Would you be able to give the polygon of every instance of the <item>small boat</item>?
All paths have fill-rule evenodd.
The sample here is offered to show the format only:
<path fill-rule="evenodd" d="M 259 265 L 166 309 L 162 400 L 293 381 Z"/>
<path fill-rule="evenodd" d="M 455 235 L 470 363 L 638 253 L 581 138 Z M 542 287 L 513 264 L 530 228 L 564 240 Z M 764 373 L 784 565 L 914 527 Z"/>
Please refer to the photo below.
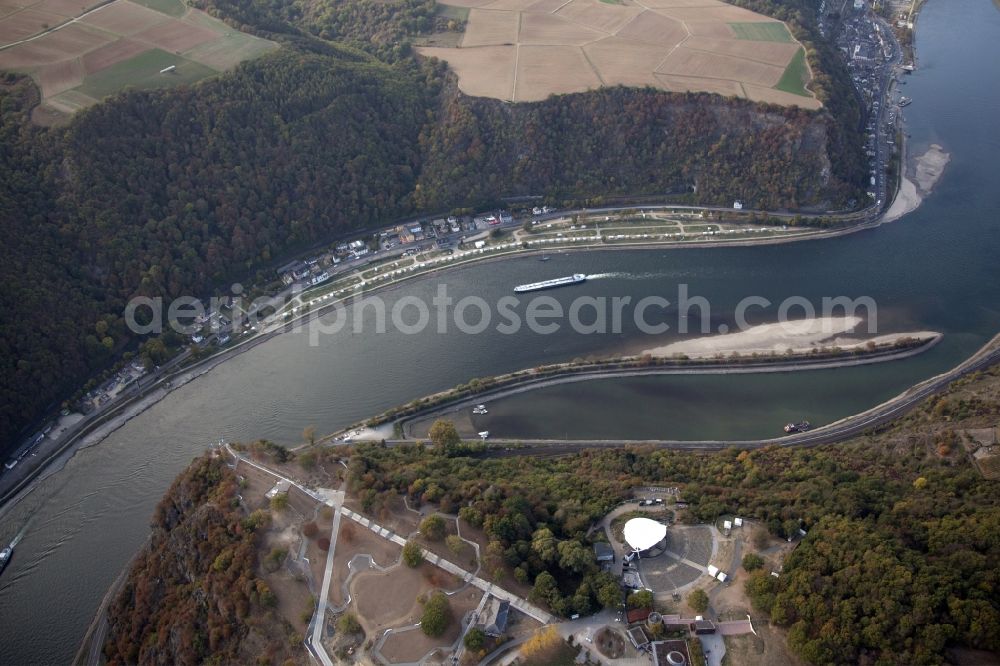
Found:
<path fill-rule="evenodd" d="M 539 260 L 543 262 L 549 261 L 550 259 L 551 258 L 547 255 L 543 255 Z"/>
<path fill-rule="evenodd" d="M 482 431 L 478 433 L 479 437 L 484 440 L 488 438 L 491 432 L 487 431 Z"/>
<path fill-rule="evenodd" d="M 785 433 L 792 434 L 790 433 L 804 432 L 810 429 L 811 425 L 809 421 L 804 421 L 797 423 L 787 423 L 784 427 Z"/>
<path fill-rule="evenodd" d="M 471 412 L 478 415 L 487 414 L 488 410 L 484 404 L 480 404 L 475 406 Z"/>

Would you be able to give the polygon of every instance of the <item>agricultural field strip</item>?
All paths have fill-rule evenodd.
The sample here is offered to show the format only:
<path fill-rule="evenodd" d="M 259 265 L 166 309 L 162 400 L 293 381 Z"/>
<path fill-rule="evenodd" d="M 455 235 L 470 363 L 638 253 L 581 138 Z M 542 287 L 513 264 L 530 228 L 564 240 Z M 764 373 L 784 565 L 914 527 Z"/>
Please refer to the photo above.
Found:
<path fill-rule="evenodd" d="M 582 56 L 581 61 L 601 85 L 613 85 L 619 82 L 617 72 L 605 71 L 606 61 L 598 62 L 587 48 L 609 38 L 620 37 L 627 39 L 620 34 L 625 27 L 630 25 L 645 12 L 668 19 L 683 29 L 685 34 L 672 44 L 667 52 L 647 74 L 669 89 L 686 84 L 679 82 L 685 80 L 692 82 L 687 85 L 699 88 L 699 82 L 720 81 L 736 86 L 737 91 L 748 98 L 760 97 L 762 87 L 783 90 L 759 80 L 761 73 L 747 73 L 756 79 L 745 81 L 731 71 L 714 72 L 710 71 L 692 75 L 681 71 L 660 71 L 681 46 L 690 54 L 711 56 L 722 62 L 747 63 L 766 68 L 787 68 L 790 64 L 776 62 L 774 58 L 766 60 L 727 49 L 715 51 L 701 45 L 689 45 L 689 40 L 696 35 L 689 24 L 692 19 L 690 15 L 680 16 L 670 13 L 671 7 L 651 7 L 638 0 L 634 6 L 642 11 L 613 30 L 594 21 L 560 12 L 575 1 L 567 0 L 554 9 L 546 11 L 530 8 L 509 9 L 502 6 L 480 5 L 477 9 L 480 16 L 493 15 L 496 22 L 502 14 L 517 13 L 515 43 L 504 42 L 505 46 L 513 47 L 510 101 L 516 101 L 520 98 L 533 98 L 532 92 L 537 92 L 538 80 L 531 81 L 535 90 L 519 93 L 519 70 L 531 71 L 532 64 L 539 56 L 535 52 L 526 66 L 521 65 L 521 45 L 529 45 L 533 47 L 549 46 L 578 51 Z M 542 36 L 532 35 L 529 42 L 522 42 L 525 31 L 524 14 L 556 17 L 566 26 L 572 25 L 603 37 L 569 43 L 555 35 Z M 759 41 L 742 36 L 733 28 L 728 28 L 732 36 L 727 39 L 752 42 Z M 488 48 L 496 45 L 490 44 L 487 37 L 486 42 L 464 45 L 462 49 Z M 765 26 L 776 25 L 787 34 L 787 27 L 782 23 L 763 19 L 761 23 L 761 31 Z M 481 88 L 470 94 L 507 97 L 499 91 L 484 92 Z M 802 49 L 802 45 L 789 34 L 787 42 L 775 39 L 766 41 L 794 44 Z M 717 4 L 709 4 L 702 7 L 687 5 L 684 9 L 717 9 Z M 448 49 L 440 49 L 433 54 L 449 60 Z M 729 26 L 728 17 L 712 17 L 722 26 Z M 639 37 L 637 44 L 650 42 Z M 744 83 L 755 83 L 749 89 Z M 554 90 L 551 92 L 564 92 L 564 90 Z M 477 34 L 477 41 L 482 38 Z M 739 25 L 754 25 L 743 23 Z"/>
<path fill-rule="evenodd" d="M 226 70 L 243 60 L 256 56 L 275 47 L 274 43 L 240 32 L 178 1 L 176 11 L 162 11 L 132 0 L 109 0 L 92 7 L 56 26 L 0 47 L 0 68 L 30 74 L 42 91 L 42 106 L 67 114 L 72 114 L 129 85 L 141 85 L 165 67 L 176 66 L 179 75 L 165 86 L 189 84 Z M 152 87 L 164 87 L 160 81 Z M 228 56 L 219 49 L 229 49 Z"/>
<path fill-rule="evenodd" d="M 105 2 L 75 17 L 70 18 L 58 25 L 18 41 L 2 45 L 0 45 L 0 51 L 22 44 L 30 42 L 57 31 L 77 22 L 86 17 L 105 8 L 120 0 L 106 0 Z M 16 14 L 16 12 L 0 18 L 0 22 Z M 17 11 L 19 12 L 30 8 L 29 6 Z"/>
<path fill-rule="evenodd" d="M 687 32 L 687 36 L 679 42 L 673 46 L 663 58 L 656 66 L 653 71 L 656 72 L 662 67 L 674 52 L 686 42 L 689 40 L 692 35 L 690 28 L 686 22 L 680 22 Z"/>
<path fill-rule="evenodd" d="M 733 58 L 737 58 L 741 60 L 752 62 L 773 67 L 777 66 L 774 63 L 746 56 L 737 56 L 728 54 L 724 54 L 712 51 L 689 46 L 684 46 L 688 50 L 720 57 Z M 718 78 L 706 75 L 702 75 L 698 78 Z M 686 76 L 682 74 L 671 74 L 674 76 Z M 681 47 L 681 44 L 676 45 Z M 662 62 L 660 64 L 662 67 Z"/>

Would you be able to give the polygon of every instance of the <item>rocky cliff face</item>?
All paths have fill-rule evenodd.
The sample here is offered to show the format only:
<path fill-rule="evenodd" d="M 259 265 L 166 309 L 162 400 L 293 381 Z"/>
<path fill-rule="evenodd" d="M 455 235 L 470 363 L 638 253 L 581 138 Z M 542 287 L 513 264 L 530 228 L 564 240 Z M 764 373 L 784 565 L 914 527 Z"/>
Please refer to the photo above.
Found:
<path fill-rule="evenodd" d="M 219 458 L 199 457 L 174 483 L 154 512 L 151 542 L 137 558 L 123 588 L 108 610 L 109 630 L 104 652 L 109 664 L 232 664 L 303 662 L 305 657 L 299 640 L 289 642 L 290 628 L 274 611 L 275 596 L 257 574 L 256 521 L 246 516 L 236 497 L 238 485 L 232 471 Z"/>

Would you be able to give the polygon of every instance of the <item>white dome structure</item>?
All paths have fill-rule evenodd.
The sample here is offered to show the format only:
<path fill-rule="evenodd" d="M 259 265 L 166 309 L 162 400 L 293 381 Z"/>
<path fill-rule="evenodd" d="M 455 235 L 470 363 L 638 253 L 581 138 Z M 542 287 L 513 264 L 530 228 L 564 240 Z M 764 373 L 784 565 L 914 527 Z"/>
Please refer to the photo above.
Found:
<path fill-rule="evenodd" d="M 665 538 L 668 528 L 663 524 L 647 518 L 639 517 L 627 521 L 624 526 L 624 539 L 631 548 L 637 551 L 645 551 L 655 546 Z"/>

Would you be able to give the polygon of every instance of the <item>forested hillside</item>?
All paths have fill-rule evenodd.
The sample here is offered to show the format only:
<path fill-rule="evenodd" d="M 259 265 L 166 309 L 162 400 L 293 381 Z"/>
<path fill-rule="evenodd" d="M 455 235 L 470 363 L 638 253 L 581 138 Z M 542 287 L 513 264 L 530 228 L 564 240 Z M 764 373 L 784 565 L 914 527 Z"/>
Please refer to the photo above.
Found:
<path fill-rule="evenodd" d="M 103 652 L 109 664 L 196 664 L 305 663 L 302 644 L 289 644 L 287 626 L 275 611 L 276 597 L 264 581 L 257 577 L 257 553 L 255 543 L 256 516 L 244 516 L 238 507 L 236 478 L 222 459 L 199 458 L 176 480 L 158 506 L 153 519 L 151 543 L 139 554 L 123 587 L 108 609 L 108 633 Z"/>
<path fill-rule="evenodd" d="M 436 3 L 432 0 L 295 0 L 286 3 L 273 0 L 196 0 L 192 4 L 244 31 L 286 34 L 299 32 L 327 40 L 347 43 L 378 55 L 383 59 L 394 60 L 409 54 L 409 37 L 447 27 L 447 21 L 436 17 Z"/>
<path fill-rule="evenodd" d="M 347 489 L 371 515 L 378 515 L 405 495 L 411 504 L 429 503 L 482 529 L 489 541 L 482 554 L 483 570 L 505 572 L 534 587 L 530 597 L 563 615 L 592 612 L 622 602 L 618 582 L 595 566 L 587 530 L 637 487 L 677 486 L 688 507 L 681 519 L 710 522 L 726 513 L 761 521 L 775 535 L 799 540 L 776 579 L 761 569 L 750 575 L 745 589 L 759 612 L 787 630 L 790 648 L 811 664 L 888 664 L 995 663 L 1000 647 L 1000 499 L 995 482 L 983 479 L 962 445 L 968 428 L 994 427 L 1000 417 L 1000 367 L 959 381 L 879 433 L 812 449 L 772 447 L 758 450 L 693 453 L 638 447 L 592 450 L 569 456 L 489 458 L 476 447 L 455 446 L 443 435 L 440 446 L 409 445 L 390 448 L 375 444 L 320 449 L 308 455 L 347 461 Z M 248 663 L 252 655 L 276 664 L 302 648 L 287 643 L 288 630 L 273 614 L 274 595 L 256 575 L 255 533 L 266 516 L 241 512 L 235 499 L 239 484 L 223 460 L 204 457 L 179 476 L 155 511 L 151 543 L 140 555 L 109 612 L 110 626 L 105 651 L 110 663 L 203 663 L 211 653 L 220 663 Z M 984 650 L 976 659 L 958 649 Z"/>
<path fill-rule="evenodd" d="M 604 195 L 654 195 L 694 186 L 693 201 L 728 205 L 737 197 L 759 207 L 838 207 L 857 197 L 859 144 L 843 129 L 852 122 L 849 111 L 837 112 L 837 94 L 825 101 L 835 114 L 766 106 L 708 95 L 676 95 L 648 89 L 607 89 L 515 106 L 462 96 L 442 63 L 419 62 L 410 54 L 407 37 L 434 24 L 433 5 L 415 0 L 387 3 L 364 0 L 236 3 L 205 0 L 205 7 L 232 23 L 283 42 L 282 50 L 193 87 L 122 94 L 75 116 L 67 127 L 42 131 L 28 122 L 38 94 L 27 80 L 6 74 L 0 84 L 0 224 L 7 242 L 0 248 L 0 264 L 6 287 L 0 299 L 0 447 L 11 449 L 28 426 L 136 344 L 120 319 L 127 299 L 137 294 L 154 296 L 203 295 L 230 280 L 251 281 L 256 271 L 297 248 L 414 213 L 493 205 L 511 196 L 544 195 L 557 202 L 597 200 Z M 363 46 L 368 52 L 321 40 L 320 36 Z M 146 355 L 157 364 L 166 356 L 159 347 Z"/>
<path fill-rule="evenodd" d="M 350 461 L 351 486 L 374 511 L 394 493 L 405 493 L 414 501 L 432 501 L 482 527 L 492 542 L 488 550 L 524 572 L 525 580 L 535 581 L 535 595 L 561 613 L 584 612 L 600 604 L 601 579 L 573 559 L 589 527 L 636 487 L 678 485 L 694 520 L 712 521 L 724 514 L 747 516 L 763 522 L 777 536 L 798 538 L 800 527 L 808 533 L 786 561 L 780 579 L 760 571 L 746 585 L 755 605 L 777 624 L 789 628 L 789 647 L 811 664 L 940 664 L 956 646 L 1000 652 L 1000 497 L 995 482 L 983 480 L 961 446 L 962 428 L 994 426 L 1000 416 L 1000 368 L 985 375 L 964 380 L 880 434 L 814 449 L 779 448 L 699 454 L 642 448 L 595 450 L 556 459 L 536 458 L 478 459 L 420 447 L 360 446 Z"/>
<path fill-rule="evenodd" d="M 704 94 L 682 94 L 618 87 L 554 98 L 534 104 L 506 105 L 492 100 L 455 94 L 446 98 L 439 123 L 429 127 L 422 141 L 425 157 L 416 204 L 432 209 L 458 203 L 472 205 L 504 195 L 544 195 L 554 199 L 665 193 L 693 187 L 698 201 L 731 206 L 733 199 L 742 199 L 759 208 L 797 208 L 823 201 L 846 201 L 854 191 L 831 176 L 826 122 L 813 113 L 793 108 L 771 107 Z"/>
<path fill-rule="evenodd" d="M 6 241 L 0 249 L 0 265 L 5 283 L 0 299 L 4 312 L 0 335 L 0 440 L 10 446 L 18 431 L 54 400 L 65 398 L 131 341 L 120 319 L 127 299 L 134 295 L 200 295 L 229 278 L 240 279 L 281 253 L 333 233 L 363 228 L 408 212 L 420 164 L 418 137 L 435 87 L 425 83 L 416 65 L 391 67 L 362 56 L 325 55 L 284 50 L 193 88 L 124 94 L 78 115 L 66 129 L 42 131 L 29 124 L 28 114 L 38 95 L 27 80 L 7 76 L 1 89 L 0 220 Z"/>
<path fill-rule="evenodd" d="M 835 176 L 842 181 L 855 184 L 864 183 L 868 166 L 860 148 L 863 143 L 864 113 L 856 90 L 835 46 L 820 35 L 817 26 L 818 3 L 813 0 L 727 0 L 732 4 L 785 21 L 798 41 L 804 45 L 813 80 L 810 86 L 824 106 L 832 122 L 829 127 L 829 151 Z"/>

